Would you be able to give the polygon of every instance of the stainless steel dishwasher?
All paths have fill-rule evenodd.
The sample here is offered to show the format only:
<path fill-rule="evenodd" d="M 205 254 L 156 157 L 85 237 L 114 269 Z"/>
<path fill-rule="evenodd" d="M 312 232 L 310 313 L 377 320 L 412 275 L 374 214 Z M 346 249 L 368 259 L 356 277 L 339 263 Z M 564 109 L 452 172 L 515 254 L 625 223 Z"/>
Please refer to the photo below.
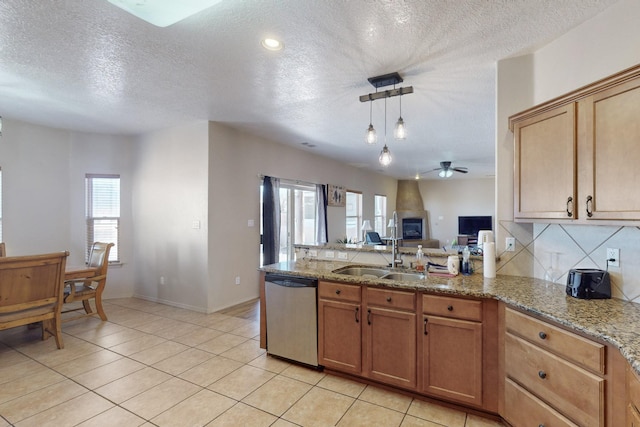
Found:
<path fill-rule="evenodd" d="M 315 367 L 318 367 L 317 352 L 317 287 L 318 283 L 316 279 L 266 273 L 265 279 L 265 289 L 267 336 L 267 353 Z"/>

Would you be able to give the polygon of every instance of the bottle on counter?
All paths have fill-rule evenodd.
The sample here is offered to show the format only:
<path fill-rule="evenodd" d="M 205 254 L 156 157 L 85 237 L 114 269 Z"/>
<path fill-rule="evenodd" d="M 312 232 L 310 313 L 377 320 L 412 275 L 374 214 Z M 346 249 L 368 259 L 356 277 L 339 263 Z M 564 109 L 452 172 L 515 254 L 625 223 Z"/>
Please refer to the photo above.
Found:
<path fill-rule="evenodd" d="M 422 245 L 418 245 L 418 248 L 416 254 L 416 267 L 415 267 L 417 271 L 423 271 L 425 270 L 424 261 L 424 255 L 422 249 Z"/>
<path fill-rule="evenodd" d="M 468 275 L 472 274 L 472 270 L 470 262 L 470 251 L 468 246 L 465 246 L 465 247 L 462 252 L 462 268 L 461 270 L 463 275 Z"/>

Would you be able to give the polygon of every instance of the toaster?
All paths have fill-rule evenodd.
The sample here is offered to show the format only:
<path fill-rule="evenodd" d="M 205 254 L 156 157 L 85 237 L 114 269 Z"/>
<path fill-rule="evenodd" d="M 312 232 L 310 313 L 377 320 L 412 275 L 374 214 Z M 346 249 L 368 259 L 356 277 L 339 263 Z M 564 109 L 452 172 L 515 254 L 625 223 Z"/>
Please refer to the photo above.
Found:
<path fill-rule="evenodd" d="M 607 299 L 611 298 L 611 292 L 610 277 L 607 271 L 596 269 L 571 269 L 568 274 L 567 278 L 566 291 L 567 295 L 581 299 Z"/>

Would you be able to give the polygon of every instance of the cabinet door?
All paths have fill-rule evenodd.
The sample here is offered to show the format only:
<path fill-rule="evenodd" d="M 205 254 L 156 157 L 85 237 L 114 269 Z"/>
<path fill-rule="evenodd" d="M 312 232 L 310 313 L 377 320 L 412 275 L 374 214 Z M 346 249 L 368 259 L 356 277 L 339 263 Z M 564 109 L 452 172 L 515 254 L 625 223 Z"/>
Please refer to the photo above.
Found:
<path fill-rule="evenodd" d="M 422 366 L 423 388 L 426 393 L 480 406 L 482 405 L 482 324 L 477 322 L 433 316 L 423 316 L 423 337 L 422 341 L 424 362 Z"/>
<path fill-rule="evenodd" d="M 361 315 L 360 304 L 320 299 L 318 303 L 318 330 L 319 364 L 328 368 L 334 369 L 349 373 L 360 374 L 362 369 L 361 356 Z"/>
<path fill-rule="evenodd" d="M 366 315 L 365 334 L 366 345 L 365 364 L 365 372 L 368 377 L 388 384 L 395 385 L 405 388 L 415 388 L 417 383 L 416 366 L 417 357 L 416 346 L 416 317 L 415 313 L 372 307 L 368 307 Z"/>
<path fill-rule="evenodd" d="M 533 219 L 577 219 L 575 210 L 576 188 L 576 131 L 575 104 L 571 103 L 545 112 L 515 124 L 514 131 L 515 146 L 514 195 L 514 218 Z"/>
<path fill-rule="evenodd" d="M 640 77 L 625 83 L 596 94 L 582 101 L 579 106 L 580 170 L 579 181 L 580 201 L 576 206 L 579 211 L 579 215 L 588 220 L 640 220 L 640 200 L 637 196 L 637 186 L 640 181 L 640 149 L 638 145 L 640 138 Z"/>

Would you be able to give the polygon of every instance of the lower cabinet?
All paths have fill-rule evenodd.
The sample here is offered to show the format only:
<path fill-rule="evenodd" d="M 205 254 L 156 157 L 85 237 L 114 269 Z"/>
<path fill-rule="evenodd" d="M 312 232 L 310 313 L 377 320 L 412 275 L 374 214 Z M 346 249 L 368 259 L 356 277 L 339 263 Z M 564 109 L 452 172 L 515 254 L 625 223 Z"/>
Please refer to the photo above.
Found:
<path fill-rule="evenodd" d="M 422 384 L 421 389 L 424 393 L 482 407 L 483 389 L 483 330 L 482 317 L 483 313 L 481 301 L 430 295 L 423 295 L 422 362 L 421 366 Z"/>
<path fill-rule="evenodd" d="M 640 427 L 640 379 L 637 374 L 633 372 L 632 368 L 629 366 L 627 369 L 626 380 L 627 378 L 627 397 L 628 395 L 627 403 L 626 426 L 629 427 Z"/>

